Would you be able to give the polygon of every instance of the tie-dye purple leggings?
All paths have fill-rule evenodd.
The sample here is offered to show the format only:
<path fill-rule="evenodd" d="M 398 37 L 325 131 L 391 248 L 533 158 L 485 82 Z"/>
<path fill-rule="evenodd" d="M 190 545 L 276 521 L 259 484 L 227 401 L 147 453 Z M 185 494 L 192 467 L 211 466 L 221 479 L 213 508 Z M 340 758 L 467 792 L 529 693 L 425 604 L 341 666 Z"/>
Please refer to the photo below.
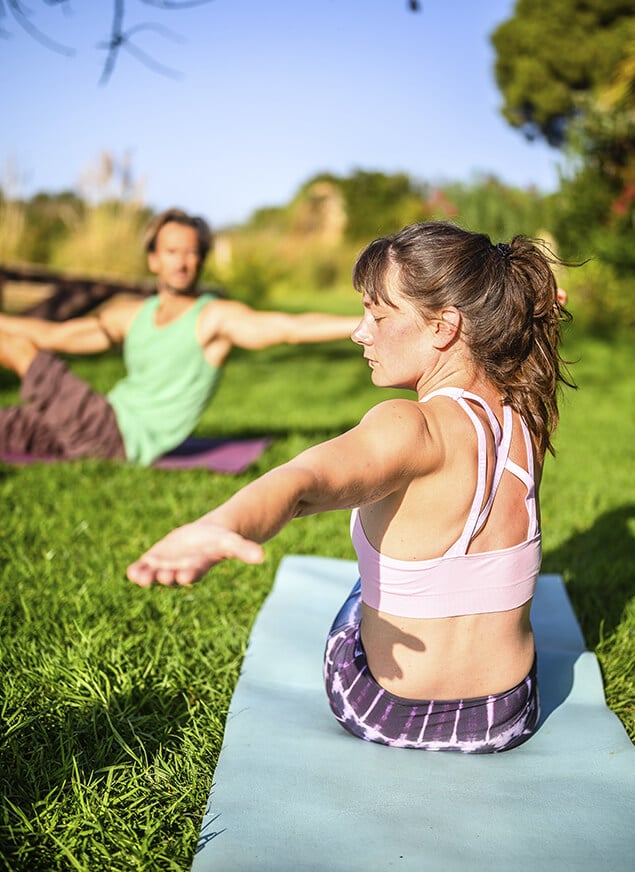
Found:
<path fill-rule="evenodd" d="M 540 713 L 535 660 L 529 675 L 511 690 L 495 695 L 457 700 L 410 700 L 394 695 L 380 686 L 370 674 L 360 636 L 361 587 L 358 581 L 335 619 L 327 640 L 324 664 L 324 678 L 331 708 L 336 718 L 348 732 L 364 740 L 402 748 L 451 751 L 467 753 L 492 753 L 510 749 L 526 741 L 535 729 Z"/>

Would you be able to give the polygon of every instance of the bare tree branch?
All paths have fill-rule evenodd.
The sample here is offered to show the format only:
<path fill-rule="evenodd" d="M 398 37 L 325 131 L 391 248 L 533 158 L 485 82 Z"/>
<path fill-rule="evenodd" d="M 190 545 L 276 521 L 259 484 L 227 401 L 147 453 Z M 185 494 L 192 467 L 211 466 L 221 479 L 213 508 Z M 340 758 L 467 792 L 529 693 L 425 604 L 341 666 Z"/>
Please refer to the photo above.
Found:
<path fill-rule="evenodd" d="M 110 39 L 108 43 L 108 53 L 100 81 L 100 84 L 105 84 L 111 76 L 122 42 L 122 32 L 124 8 L 124 0 L 113 0 L 113 20 Z"/>
<path fill-rule="evenodd" d="M 125 49 L 147 67 L 158 73 L 174 78 L 182 78 L 182 73 L 160 63 L 131 42 L 131 36 L 135 33 L 145 30 L 153 30 L 174 41 L 183 43 L 185 40 L 162 26 L 155 24 L 141 24 L 133 27 L 118 36 L 116 44 L 112 40 L 108 43 L 99 45 L 100 48 L 108 48 L 109 54 L 99 84 L 105 84 L 112 71 L 117 52 L 121 49 Z"/>
<path fill-rule="evenodd" d="M 136 25 L 128 29 L 126 36 L 129 38 L 133 33 L 144 30 L 150 30 L 159 33 L 169 39 L 172 39 L 174 42 L 185 43 L 186 41 L 183 37 L 166 28 L 159 24 L 150 23 Z"/>
<path fill-rule="evenodd" d="M 124 49 L 147 67 L 158 73 L 174 78 L 182 77 L 182 73 L 162 64 L 141 48 L 132 42 L 131 37 L 145 30 L 151 30 L 175 41 L 184 41 L 182 38 L 158 24 L 144 23 L 125 29 L 124 20 L 126 9 L 126 0 L 112 0 L 112 22 L 109 38 L 104 42 L 99 43 L 97 47 L 107 52 L 99 84 L 104 85 L 109 81 L 118 60 L 120 51 Z M 11 35 L 4 23 L 10 16 L 27 34 L 47 48 L 68 56 L 76 54 L 75 50 L 52 39 L 36 27 L 32 22 L 33 11 L 25 5 L 24 0 L 0 0 L 0 38 L 9 38 Z M 147 6 L 164 11 L 179 11 L 208 4 L 215 0 L 138 0 Z M 65 14 L 69 14 L 71 0 L 39 0 L 49 7 L 60 7 Z M 413 12 L 421 11 L 422 5 L 418 0 L 407 0 L 407 8 Z"/>
<path fill-rule="evenodd" d="M 185 8 L 189 8 L 205 4 L 209 2 L 213 2 L 213 0 L 142 0 L 145 4 L 156 8 L 168 10 L 177 10 Z"/>
<path fill-rule="evenodd" d="M 125 49 L 147 67 L 161 74 L 174 78 L 178 78 L 183 74 L 160 63 L 140 48 L 131 42 L 131 37 L 136 33 L 149 30 L 157 32 L 164 36 L 177 42 L 184 42 L 183 38 L 158 24 L 149 23 L 136 25 L 126 31 L 123 28 L 123 23 L 125 8 L 125 0 L 113 0 L 114 14 L 110 40 L 105 44 L 100 44 L 99 48 L 106 48 L 108 53 L 100 81 L 102 85 L 107 83 L 113 71 L 120 50 Z M 155 5 L 156 0 L 142 0 L 149 5 Z M 210 0 L 194 0 L 198 4 L 210 2 Z M 193 0 L 187 0 L 191 4 Z"/>
<path fill-rule="evenodd" d="M 17 24 L 30 36 L 47 48 L 58 53 L 68 56 L 75 55 L 75 50 L 70 47 L 61 44 L 49 37 L 32 24 L 30 18 L 32 11 L 23 5 L 22 0 L 6 0 L 6 6 L 8 11 L 13 17 Z M 44 0 L 50 5 L 58 5 L 63 6 L 68 0 Z M 4 18 L 6 15 L 5 4 L 4 0 L 0 0 L 0 15 Z M 2 35 L 9 35 L 5 30 Z"/>

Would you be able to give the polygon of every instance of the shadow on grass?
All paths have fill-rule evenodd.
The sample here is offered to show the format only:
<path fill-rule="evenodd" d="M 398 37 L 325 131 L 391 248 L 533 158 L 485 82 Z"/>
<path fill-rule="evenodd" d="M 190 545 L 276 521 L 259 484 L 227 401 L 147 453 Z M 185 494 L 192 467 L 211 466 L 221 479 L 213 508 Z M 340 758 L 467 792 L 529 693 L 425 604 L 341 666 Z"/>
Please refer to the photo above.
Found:
<path fill-rule="evenodd" d="M 0 390 L 16 390 L 20 384 L 20 379 L 15 373 L 10 370 L 0 367 Z"/>
<path fill-rule="evenodd" d="M 594 648 L 600 640 L 600 633 L 609 634 L 617 627 L 622 618 L 624 608 L 635 592 L 635 504 L 629 503 L 600 516 L 590 529 L 572 536 L 560 546 L 544 555 L 541 572 L 561 573 L 564 577 L 568 593 L 582 629 L 588 648 Z"/>
<path fill-rule="evenodd" d="M 93 806 L 104 827 L 117 817 L 108 810 L 137 802 L 145 794 L 148 805 L 174 804 L 179 788 L 179 775 L 170 764 L 171 751 L 182 744 L 182 731 L 193 715 L 182 694 L 162 693 L 155 688 L 137 688 L 130 693 L 112 698 L 108 707 L 67 708 L 54 713 L 41 708 L 25 718 L 19 729 L 2 742 L 0 753 L 1 786 L 4 803 L 4 819 L 0 824 L 0 857 L 7 869 L 34 872 L 65 868 L 60 860 L 59 837 L 59 817 L 72 819 L 76 830 L 82 815 L 82 804 Z M 143 826 L 144 817 L 141 813 L 138 826 Z M 91 820 L 88 829 L 96 825 Z"/>
<path fill-rule="evenodd" d="M 73 802 L 71 784 L 93 785 L 100 792 L 109 775 L 128 772 L 138 779 L 153 781 L 153 792 L 173 794 L 168 759 L 170 750 L 181 745 L 183 731 L 192 717 L 191 708 L 183 693 L 165 693 L 155 687 L 138 687 L 125 694 L 113 696 L 107 706 L 65 707 L 54 712 L 40 705 L 35 711 L 21 713 L 21 723 L 18 729 L 6 730 L 7 736 L 0 746 L 0 766 L 3 796 L 29 820 L 40 803 L 44 805 L 56 794 L 58 803 Z M 122 782 L 119 777 L 119 789 L 124 795 L 133 786 Z M 0 720 L 4 733 L 7 725 L 3 716 Z M 3 713 L 11 720 L 11 711 Z"/>

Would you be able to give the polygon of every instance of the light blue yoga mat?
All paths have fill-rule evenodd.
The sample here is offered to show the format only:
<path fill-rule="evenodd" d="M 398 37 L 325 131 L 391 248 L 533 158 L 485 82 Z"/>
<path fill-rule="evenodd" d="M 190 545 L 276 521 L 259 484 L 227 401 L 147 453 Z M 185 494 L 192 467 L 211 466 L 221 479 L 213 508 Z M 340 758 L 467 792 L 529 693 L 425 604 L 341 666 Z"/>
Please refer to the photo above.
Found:
<path fill-rule="evenodd" d="M 358 576 L 354 561 L 292 556 L 282 561 L 273 588 L 256 621 L 230 709 L 223 743 L 191 872 L 358 872 L 381 872 L 393 869 L 403 872 L 482 872 L 489 869 L 505 872 L 630 872 L 635 866 L 635 750 L 617 717 L 606 707 L 600 671 L 595 655 L 587 650 L 559 575 L 541 575 L 531 613 L 537 642 L 543 714 L 538 732 L 523 746 L 500 754 L 477 756 L 396 749 L 363 742 L 348 735 L 332 717 L 323 689 L 321 672 L 324 643 L 333 617 Z"/>

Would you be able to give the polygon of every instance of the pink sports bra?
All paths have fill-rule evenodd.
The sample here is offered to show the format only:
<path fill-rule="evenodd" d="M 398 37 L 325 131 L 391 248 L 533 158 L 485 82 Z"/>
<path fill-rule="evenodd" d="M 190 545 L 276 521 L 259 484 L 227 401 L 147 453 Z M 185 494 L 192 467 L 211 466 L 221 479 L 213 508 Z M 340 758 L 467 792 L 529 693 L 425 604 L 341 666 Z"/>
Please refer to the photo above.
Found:
<path fill-rule="evenodd" d="M 429 393 L 420 402 L 426 402 L 436 396 L 446 396 L 458 402 L 475 426 L 478 443 L 478 469 L 476 490 L 468 518 L 460 538 L 440 557 L 425 560 L 407 561 L 389 557 L 376 550 L 367 539 L 357 509 L 353 510 L 351 518 L 351 536 L 358 560 L 363 602 L 375 609 L 397 616 L 417 618 L 436 618 L 511 610 L 525 603 L 533 596 L 541 563 L 541 535 L 537 521 L 532 445 L 528 429 L 524 421 L 520 419 L 526 447 L 528 472 L 508 458 L 513 424 L 511 407 L 504 406 L 502 430 L 491 409 L 480 397 L 457 388 L 446 388 Z M 509 548 L 487 552 L 467 554 L 469 543 L 487 520 L 504 470 L 508 470 L 525 484 L 527 490 L 525 500 L 529 521 L 526 541 Z M 485 494 L 487 461 L 485 429 L 467 400 L 480 404 L 486 413 L 495 436 L 496 462 L 490 495 L 484 507 L 480 509 Z"/>

